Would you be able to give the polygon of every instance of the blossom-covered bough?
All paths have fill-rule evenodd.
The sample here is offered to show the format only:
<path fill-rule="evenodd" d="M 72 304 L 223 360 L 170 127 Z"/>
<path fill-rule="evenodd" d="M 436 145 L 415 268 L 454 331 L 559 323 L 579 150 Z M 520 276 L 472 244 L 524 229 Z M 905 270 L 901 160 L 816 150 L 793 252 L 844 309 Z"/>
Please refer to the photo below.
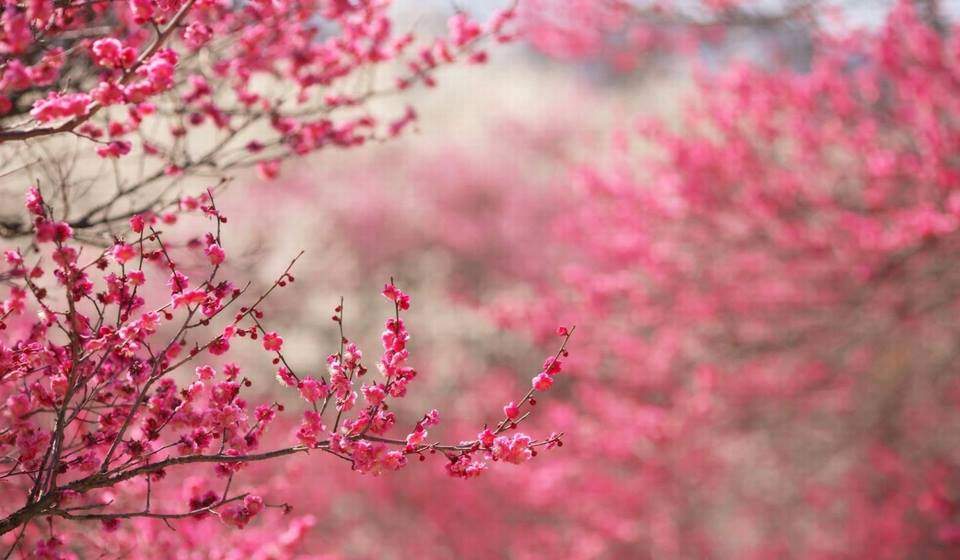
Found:
<path fill-rule="evenodd" d="M 482 63 L 488 58 L 482 42 L 509 42 L 515 7 L 510 4 L 480 24 L 461 11 L 450 16 L 446 36 L 422 37 L 396 29 L 389 0 L 317 0 L 233 2 L 210 0 L 43 0 L 24 2 L 8 0 L 0 5 L 0 176 L 20 185 L 38 182 L 56 188 L 58 210 L 82 239 L 104 243 L 131 215 L 166 209 L 187 189 L 227 180 L 234 171 L 256 167 L 264 179 L 276 178 L 283 160 L 328 148 L 349 148 L 398 136 L 416 121 L 416 110 L 402 101 L 407 89 L 436 85 L 438 68 L 456 63 Z M 11 214 L 0 219 L 0 236 L 15 237 L 29 235 L 29 225 Z M 372 107 L 372 101 L 400 97 L 399 105 Z M 110 190 L 98 185 L 109 177 Z"/>
<path fill-rule="evenodd" d="M 427 432 L 441 420 L 436 408 L 425 413 L 402 436 L 393 435 L 406 422 L 391 409 L 418 373 L 407 364 L 409 334 L 401 314 L 411 301 L 392 281 L 382 291 L 394 308 L 383 335 L 377 375 L 369 375 L 360 348 L 343 334 L 343 301 L 332 316 L 340 328 L 340 348 L 312 373 L 297 372 L 285 355 L 283 337 L 271 328 L 264 301 L 295 281 L 292 272 L 299 255 L 262 293 L 231 278 L 221 230 L 227 219 L 214 202 L 238 171 L 255 167 L 263 181 L 276 180 L 283 160 L 330 148 L 347 149 L 400 136 L 418 117 L 401 96 L 416 86 L 434 87 L 441 66 L 485 62 L 484 42 L 511 41 L 515 6 L 510 3 L 481 23 L 458 10 L 449 17 L 446 34 L 428 38 L 397 30 L 389 0 L 318 0 L 231 2 L 212 0 L 9 0 L 0 4 L 0 173 L 4 194 L 22 199 L 26 185 L 26 219 L 20 204 L 4 204 L 0 235 L 9 239 L 0 322 L 0 541 L 6 555 L 60 558 L 133 554 L 112 549 L 77 522 L 96 521 L 108 532 L 128 535 L 126 544 L 151 527 L 139 523 L 126 534 L 123 520 L 154 521 L 187 532 L 211 519 L 241 528 L 267 507 L 290 512 L 282 497 L 238 474 L 265 462 L 307 454 L 334 455 L 359 473 L 378 474 L 403 468 L 411 457 L 438 456 L 452 477 L 477 477 L 491 460 L 518 464 L 562 442 L 559 432 L 537 439 L 515 431 L 534 409 L 536 392 L 547 390 L 561 367 L 571 330 L 559 330 L 562 342 L 522 397 L 505 405 L 502 420 L 464 441 L 441 444 Z M 306 402 L 305 410 L 294 412 L 285 397 L 269 402 L 263 370 L 229 360 L 245 338 L 269 354 L 282 389 Z M 310 522 L 305 517 L 274 525 L 250 539 L 274 557 L 300 539 Z M 208 225 L 209 232 L 194 238 L 182 224 L 194 220 Z"/>
<path fill-rule="evenodd" d="M 410 298 L 391 281 L 382 292 L 393 305 L 393 315 L 386 320 L 377 375 L 369 375 L 361 350 L 343 335 L 343 301 L 331 317 L 340 326 L 341 344 L 314 376 L 296 372 L 285 357 L 283 336 L 271 330 L 262 304 L 271 294 L 292 284 L 295 259 L 266 290 L 253 298 L 250 285 L 239 287 L 223 277 L 222 215 L 209 194 L 183 202 L 185 207 L 216 225 L 205 236 L 177 243 L 156 218 L 138 215 L 129 220 L 133 238 L 100 251 L 74 242 L 69 224 L 54 219 L 38 188 L 30 188 L 26 202 L 35 227 L 31 245 L 5 253 L 10 294 L 2 303 L 3 337 L 0 346 L 0 516 L 0 534 L 16 533 L 13 548 L 19 547 L 25 535 L 51 533 L 36 546 L 55 550 L 72 530 L 63 523 L 95 520 L 111 531 L 128 518 L 197 519 L 212 515 L 241 528 L 266 507 L 289 508 L 238 488 L 233 477 L 247 465 L 296 454 L 313 453 L 333 455 L 348 462 L 353 470 L 374 475 L 403 468 L 410 457 L 441 456 L 450 475 L 465 478 L 480 475 L 489 460 L 521 464 L 541 449 L 562 445 L 558 432 L 539 440 L 515 431 L 534 409 L 534 393 L 548 389 L 561 368 L 572 329 L 559 328 L 560 349 L 546 360 L 525 396 L 504 406 L 504 417 L 494 427 L 484 427 L 475 438 L 448 445 L 431 440 L 427 430 L 441 421 L 437 409 L 426 412 L 403 439 L 389 435 L 398 421 L 390 402 L 405 396 L 417 373 L 408 363 L 409 332 L 400 313 L 410 308 Z M 290 445 L 263 450 L 261 440 L 285 407 L 276 402 L 254 405 L 243 390 L 266 383 L 261 372 L 244 374 L 237 364 L 225 361 L 233 346 L 245 339 L 262 347 L 277 367 L 276 377 L 287 390 L 297 392 L 307 404 Z M 190 465 L 208 475 L 207 488 L 179 504 L 162 489 Z"/>

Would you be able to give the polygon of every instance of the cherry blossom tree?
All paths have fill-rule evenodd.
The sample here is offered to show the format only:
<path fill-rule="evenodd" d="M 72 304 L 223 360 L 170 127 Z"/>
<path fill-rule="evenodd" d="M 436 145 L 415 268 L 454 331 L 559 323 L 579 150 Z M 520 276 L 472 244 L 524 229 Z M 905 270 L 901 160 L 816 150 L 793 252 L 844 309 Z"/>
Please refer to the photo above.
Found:
<path fill-rule="evenodd" d="M 373 540 L 415 529 L 434 536 L 443 556 L 470 558 L 952 558 L 958 547 L 958 324 L 956 318 L 960 284 L 954 265 L 958 244 L 960 34 L 955 26 L 933 26 L 921 6 L 900 1 L 880 28 L 820 34 L 806 69 L 747 63 L 699 76 L 679 123 L 639 119 L 634 129 L 588 145 L 585 156 L 554 148 L 578 142 L 571 131 L 546 122 L 526 136 L 511 128 L 494 132 L 490 150 L 444 148 L 441 154 L 409 162 L 414 196 L 427 217 L 410 222 L 341 217 L 337 227 L 360 247 L 373 243 L 383 254 L 443 251 L 454 263 L 456 297 L 483 308 L 503 325 L 548 344 L 557 318 L 580 325 L 571 381 L 545 421 L 568 434 L 563 455 L 514 477 L 443 487 L 443 499 L 419 476 L 398 488 L 367 496 L 363 514 L 377 520 Z M 568 172 L 545 182 L 527 160 L 558 167 L 545 153 L 565 161 Z M 481 385 L 489 391 L 510 387 L 514 376 L 491 367 Z M 421 542 L 399 544 L 406 555 L 431 554 Z"/>
<path fill-rule="evenodd" d="M 283 318 L 268 302 L 305 288 L 297 258 L 261 291 L 236 279 L 220 190 L 230 171 L 253 166 L 268 180 L 287 157 L 328 147 L 350 147 L 402 132 L 416 113 L 375 117 L 380 90 L 364 81 L 373 67 L 397 68 L 387 94 L 430 83 L 440 63 L 484 60 L 479 41 L 511 39 L 509 8 L 482 25 L 456 13 L 448 37 L 415 48 L 392 33 L 384 4 L 371 2 L 226 5 L 160 6 L 137 24 L 137 8 L 90 4 L 49 43 L 30 5 L 4 8 L 4 44 L 65 49 L 56 80 L 46 85 L 2 90 L 11 103 L 2 130 L 13 176 L 38 170 L 38 155 L 64 146 L 103 165 L 95 171 L 120 185 L 92 215 L 80 195 L 87 186 L 68 163 L 46 168 L 38 189 L 26 181 L 28 217 L 2 225 L 22 246 L 8 251 L 0 374 L 0 540 L 13 554 L 45 558 L 93 556 L 251 558 L 496 558 L 953 558 L 960 544 L 957 324 L 960 143 L 960 32 L 932 2 L 898 1 L 879 28 L 831 27 L 827 2 L 527 2 L 516 8 L 518 31 L 539 49 L 566 60 L 605 58 L 626 70 L 656 53 L 688 54 L 737 30 L 765 34 L 774 45 L 785 30 L 800 29 L 809 45 L 799 64 L 770 49 L 765 59 L 698 72 L 679 122 L 641 118 L 602 143 L 583 140 L 583 107 L 558 109 L 553 120 L 501 129 L 486 148 L 458 151 L 452 141 L 435 158 L 406 154 L 393 164 L 411 174 L 414 213 L 398 202 L 395 169 L 379 183 L 368 169 L 350 168 L 335 199 L 297 199 L 290 184 L 315 181 L 315 170 L 270 194 L 323 215 L 354 258 L 405 279 L 416 275 L 416 252 L 441 253 L 454 264 L 453 295 L 548 356 L 532 377 L 502 366 L 502 352 L 460 368 L 444 410 L 496 412 L 486 426 L 473 414 L 439 414 L 429 405 L 406 418 L 407 389 L 431 348 L 409 345 L 409 297 L 391 280 L 382 290 L 389 303 L 375 376 L 351 332 L 350 302 L 333 302 L 320 320 L 305 305 Z M 336 346 L 307 369 L 295 364 L 282 323 L 335 325 Z M 146 99 L 101 105 L 98 89 L 114 87 Z M 510 467 L 560 444 L 564 451 L 516 471 Z M 15 54 L 7 57 L 41 74 L 39 57 Z M 447 474 L 405 466 L 432 456 Z M 577 323 L 577 352 L 567 358 L 568 328 Z M 154 86 L 170 64 L 176 77 L 169 88 Z M 186 177 L 205 183 L 185 196 Z M 322 459 L 341 469 L 315 470 Z M 362 93 L 339 91 L 350 80 Z"/>

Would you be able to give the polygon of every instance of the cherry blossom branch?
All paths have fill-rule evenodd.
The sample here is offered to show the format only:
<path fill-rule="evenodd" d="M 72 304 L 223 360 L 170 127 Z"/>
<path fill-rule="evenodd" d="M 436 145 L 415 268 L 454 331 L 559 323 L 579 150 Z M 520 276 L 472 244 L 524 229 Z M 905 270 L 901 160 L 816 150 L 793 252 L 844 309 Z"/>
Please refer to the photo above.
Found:
<path fill-rule="evenodd" d="M 99 102 L 94 102 L 83 115 L 78 116 L 57 127 L 41 127 L 28 130 L 0 130 L 0 144 L 10 141 L 19 141 L 66 132 L 71 132 L 94 116 L 103 107 Z M 196 0 L 186 0 L 168 24 L 159 32 L 150 46 L 139 55 L 135 63 L 122 76 L 119 83 L 124 84 L 128 83 L 143 64 L 158 51 L 180 25 L 193 6 Z"/>

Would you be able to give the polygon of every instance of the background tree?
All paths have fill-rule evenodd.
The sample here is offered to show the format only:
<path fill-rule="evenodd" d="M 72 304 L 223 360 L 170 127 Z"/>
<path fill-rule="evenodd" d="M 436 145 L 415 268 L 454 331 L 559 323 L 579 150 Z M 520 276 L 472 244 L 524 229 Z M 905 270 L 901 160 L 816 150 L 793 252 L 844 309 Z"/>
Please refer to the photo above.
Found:
<path fill-rule="evenodd" d="M 366 190 L 341 206 L 365 211 L 334 213 L 336 233 L 354 241 L 345 251 L 367 256 L 363 266 L 393 266 L 389 256 L 399 254 L 415 269 L 437 261 L 456 302 L 473 306 L 536 343 L 548 340 L 555 317 L 580 324 L 570 383 L 545 421 L 569 434 L 562 454 L 516 478 L 483 480 L 472 486 L 430 486 L 413 472 L 405 484 L 369 494 L 357 508 L 374 543 L 415 528 L 432 536 L 428 543 L 403 541 L 395 557 L 422 553 L 441 557 L 724 558 L 948 558 L 956 554 L 957 438 L 957 279 L 951 264 L 957 249 L 957 35 L 955 27 L 935 28 L 917 6 L 901 1 L 880 26 L 818 32 L 806 64 L 785 66 L 768 58 L 700 72 L 677 120 L 637 119 L 601 141 L 583 134 L 591 112 L 612 110 L 596 92 L 545 109 L 546 122 L 511 124 L 492 130 L 486 144 L 447 146 L 407 163 L 409 187 L 395 196 L 419 212 L 416 220 L 395 219 L 376 199 L 385 184 L 343 171 L 333 184 L 363 184 Z M 489 338 L 486 372 L 475 386 L 506 393 L 517 383 L 512 372 L 500 372 L 502 338 Z M 461 367 L 452 384 L 471 383 L 476 366 Z M 474 398 L 466 392 L 452 406 L 469 411 Z"/>

